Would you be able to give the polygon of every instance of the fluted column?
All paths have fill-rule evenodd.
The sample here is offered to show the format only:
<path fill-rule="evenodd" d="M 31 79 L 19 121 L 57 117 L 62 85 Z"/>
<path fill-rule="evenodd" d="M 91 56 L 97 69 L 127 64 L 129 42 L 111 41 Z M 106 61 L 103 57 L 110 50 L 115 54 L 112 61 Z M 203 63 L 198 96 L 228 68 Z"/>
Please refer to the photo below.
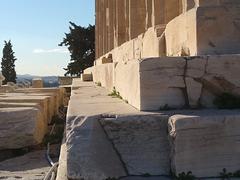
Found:
<path fill-rule="evenodd" d="M 176 17 L 182 13 L 182 7 L 181 9 L 182 4 L 181 6 L 182 2 L 179 0 L 165 0 L 165 24 L 169 23 L 172 19 Z"/>
<path fill-rule="evenodd" d="M 152 26 L 152 0 L 145 0 L 146 12 L 147 10 L 146 15 L 146 21 L 145 28 L 146 30 Z"/>
<path fill-rule="evenodd" d="M 108 16 L 108 51 L 111 51 L 114 47 L 114 1 L 112 0 L 108 0 L 108 14 L 107 12 Z"/>
<path fill-rule="evenodd" d="M 152 20 L 153 26 L 163 24 L 165 24 L 165 1 L 167 0 L 153 0 L 152 5 Z"/>
<path fill-rule="evenodd" d="M 103 51 L 103 55 L 107 53 L 108 51 L 108 18 L 107 20 L 108 16 L 108 1 L 106 0 L 104 0 L 103 7 L 103 16 L 104 16 L 103 20 L 102 24 L 103 22 L 103 48 L 104 46 Z"/>
<path fill-rule="evenodd" d="M 129 35 L 129 30 L 130 26 L 129 21 L 129 5 L 130 1 L 129 3 L 130 0 L 124 0 L 125 2 L 125 14 L 124 12 L 125 20 L 126 27 L 125 38 L 126 38 L 125 41 L 129 41 L 131 39 Z"/>
<path fill-rule="evenodd" d="M 99 46 L 100 46 L 99 41 L 99 0 L 96 0 L 95 3 L 95 59 L 99 58 L 100 57 Z"/>
<path fill-rule="evenodd" d="M 145 0 L 129 0 L 129 33 L 130 39 L 136 38 L 139 35 L 144 32 L 145 32 L 146 22 L 146 7 Z"/>
<path fill-rule="evenodd" d="M 125 42 L 126 40 L 126 27 L 125 10 L 125 0 L 116 0 L 116 32 L 115 39 L 116 37 L 115 43 L 115 47 L 119 46 Z"/>
<path fill-rule="evenodd" d="M 99 16 L 97 19 L 98 19 L 98 33 L 99 39 L 98 37 L 99 44 L 98 42 L 99 48 L 98 47 L 99 51 L 99 57 L 103 55 L 104 53 L 104 37 L 103 39 L 104 33 L 104 24 L 103 26 L 104 18 L 104 0 L 97 0 L 99 3 L 98 2 L 99 8 L 98 7 L 99 11 L 98 17 Z"/>

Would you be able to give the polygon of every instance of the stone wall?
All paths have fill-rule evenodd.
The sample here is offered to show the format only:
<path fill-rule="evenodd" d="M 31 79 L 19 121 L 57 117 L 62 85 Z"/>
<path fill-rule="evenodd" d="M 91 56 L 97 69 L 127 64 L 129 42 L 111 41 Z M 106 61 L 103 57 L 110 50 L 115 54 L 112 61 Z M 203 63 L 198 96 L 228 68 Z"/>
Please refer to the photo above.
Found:
<path fill-rule="evenodd" d="M 122 97 L 135 107 L 141 110 L 158 110 L 166 106 L 170 108 L 184 108 L 188 107 L 195 108 L 201 107 L 214 108 L 213 101 L 215 98 L 225 92 L 235 95 L 240 95 L 238 91 L 240 87 L 239 77 L 240 61 L 240 55 L 213 55 L 211 56 L 178 57 L 153 58 L 140 60 L 130 61 L 123 63 L 114 63 L 97 66 L 95 66 L 92 70 L 95 83 L 100 81 L 103 86 L 108 88 L 111 91 L 115 87 Z"/>
<path fill-rule="evenodd" d="M 236 78 L 239 74 L 239 59 L 240 47 L 240 26 L 239 22 L 240 10 L 240 1 L 234 0 L 184 0 L 180 1 L 170 0 L 143 0 L 139 1 L 131 0 L 116 0 L 114 1 L 104 0 L 97 1 L 96 38 L 99 38 L 96 44 L 96 48 L 100 48 L 101 52 L 97 53 L 95 66 L 85 71 L 88 75 L 90 70 L 93 75 L 94 82 L 100 82 L 102 86 L 107 87 L 110 91 L 115 87 L 122 97 L 135 107 L 141 110 L 157 110 L 163 107 L 168 106 L 172 108 L 182 108 L 189 107 L 194 108 L 202 106 L 209 108 L 213 107 L 213 99 L 221 93 L 226 92 L 236 95 L 239 85 Z M 114 41 L 113 46 L 107 49 L 109 41 Z M 110 34 L 112 31 L 114 35 Z"/>
<path fill-rule="evenodd" d="M 76 79 L 73 81 L 73 89 L 70 100 L 66 121 L 66 158 L 59 161 L 66 164 L 66 176 L 70 179 L 88 179 L 95 180 L 111 178 L 114 179 L 133 179 L 137 180 L 144 179 L 175 179 L 171 175 L 191 171 L 194 176 L 199 177 L 196 179 L 220 179 L 220 174 L 225 167 L 228 172 L 234 173 L 240 170 L 240 150 L 239 137 L 240 114 L 239 110 L 197 110 L 149 112 L 140 112 L 128 104 L 121 100 L 108 96 L 108 92 L 104 88 L 96 86 L 91 82 L 82 82 Z M 179 61 L 174 69 L 171 63 L 165 65 L 166 72 L 172 72 L 177 71 L 181 74 L 182 65 Z M 201 70 L 199 72 L 195 65 L 194 70 L 194 75 L 200 75 Z M 143 69 L 153 68 L 145 65 Z M 155 68 L 160 68 L 156 61 Z M 154 74 L 158 74 L 155 70 Z"/>
<path fill-rule="evenodd" d="M 160 0 L 109 0 L 100 0 L 96 2 L 96 59 L 99 59 L 96 64 L 102 64 L 102 58 L 107 58 L 107 54 L 111 53 L 113 61 L 119 62 L 125 59 L 138 59 L 151 57 L 168 56 L 188 56 L 218 54 L 235 54 L 239 53 L 239 39 L 240 35 L 239 24 L 239 13 L 240 5 L 239 1 L 231 0 L 228 1 L 222 0 L 207 1 L 203 0 Z"/>
<path fill-rule="evenodd" d="M 182 13 L 182 1 L 176 0 L 96 0 L 96 59 L 104 55 L 113 49 L 118 47 L 124 43 L 137 37 L 141 34 L 145 32 L 148 28 L 166 24 L 174 18 Z"/>
<path fill-rule="evenodd" d="M 117 151 L 120 155 L 129 174 L 132 175 L 150 174 L 153 175 L 168 175 L 170 171 L 170 147 L 168 139 L 167 128 L 168 116 L 159 115 L 142 115 L 122 116 L 115 118 L 108 118 L 100 120 L 101 124 L 106 132 L 108 138 L 114 145 Z"/>
<path fill-rule="evenodd" d="M 200 55 L 223 54 L 236 54 L 240 53 L 240 48 L 239 50 L 240 42 L 240 23 L 239 19 L 240 13 L 240 6 L 239 2 L 231 6 L 227 4 L 223 4 L 216 6 L 208 6 L 198 7 L 188 11 L 185 13 L 177 17 L 167 25 L 165 32 L 166 36 L 166 48 L 167 56 L 191 56 Z"/>
<path fill-rule="evenodd" d="M 53 117 L 59 116 L 59 108 L 63 106 L 64 95 L 64 91 L 60 88 L 23 88 L 19 89 L 14 89 L 14 92 L 8 93 L 5 92 L 0 94 L 0 134 L 1 138 L 0 145 L 0 150 L 7 149 L 15 149 L 24 148 L 29 146 L 33 146 L 41 144 L 45 135 L 47 134 L 48 130 L 48 125 L 52 123 Z"/>
<path fill-rule="evenodd" d="M 145 33 L 141 34 L 135 38 L 131 40 L 124 43 L 118 47 L 112 50 L 105 55 L 101 56 L 100 58 L 96 59 L 95 64 L 98 65 L 114 62 L 126 62 L 132 60 L 136 60 L 144 58 L 155 57 L 165 56 L 166 52 L 166 48 L 165 37 L 163 33 L 165 29 L 165 25 L 161 25 L 163 26 L 158 26 L 149 28 Z M 107 61 L 106 62 L 107 57 L 111 56 L 110 57 L 112 58 Z"/>

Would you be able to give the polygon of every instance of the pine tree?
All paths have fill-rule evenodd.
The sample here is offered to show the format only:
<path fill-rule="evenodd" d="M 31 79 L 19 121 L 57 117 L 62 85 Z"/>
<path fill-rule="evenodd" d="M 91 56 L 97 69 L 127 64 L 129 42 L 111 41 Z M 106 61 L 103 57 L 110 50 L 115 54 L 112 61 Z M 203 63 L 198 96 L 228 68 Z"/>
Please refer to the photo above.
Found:
<path fill-rule="evenodd" d="M 14 55 L 14 53 L 12 49 L 12 45 L 10 39 L 7 43 L 7 41 L 4 41 L 5 43 L 3 50 L 3 55 L 1 64 L 2 72 L 2 73 L 5 78 L 5 81 L 4 79 L 3 84 L 6 84 L 8 82 L 12 82 L 16 83 L 16 76 L 15 65 L 15 61 L 17 60 Z"/>
<path fill-rule="evenodd" d="M 65 75 L 78 76 L 83 72 L 83 70 L 94 65 L 95 53 L 95 26 L 90 25 L 86 27 L 79 26 L 72 22 L 70 22 L 70 32 L 65 34 L 65 38 L 63 40 L 59 45 L 60 46 L 67 46 L 71 56 L 70 62 L 67 67 L 63 69 L 66 71 Z"/>

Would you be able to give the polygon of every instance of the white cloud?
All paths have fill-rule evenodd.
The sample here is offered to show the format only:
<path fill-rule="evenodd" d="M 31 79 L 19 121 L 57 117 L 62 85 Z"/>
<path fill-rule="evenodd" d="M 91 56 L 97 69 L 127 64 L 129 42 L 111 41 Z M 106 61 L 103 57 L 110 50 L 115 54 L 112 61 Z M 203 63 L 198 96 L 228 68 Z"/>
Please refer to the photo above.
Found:
<path fill-rule="evenodd" d="M 44 49 L 38 48 L 40 49 L 35 49 L 34 48 L 33 53 L 37 54 L 44 53 L 69 53 L 68 49 L 60 48 L 48 49 Z"/>

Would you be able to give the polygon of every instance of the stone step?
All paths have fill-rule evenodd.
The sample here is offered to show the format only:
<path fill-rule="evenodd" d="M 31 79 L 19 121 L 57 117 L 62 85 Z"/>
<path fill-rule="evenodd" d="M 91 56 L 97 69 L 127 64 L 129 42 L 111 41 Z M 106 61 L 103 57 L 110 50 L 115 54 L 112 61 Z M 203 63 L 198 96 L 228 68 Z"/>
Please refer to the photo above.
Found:
<path fill-rule="evenodd" d="M 45 134 L 47 133 L 46 128 L 46 124 L 44 120 L 41 112 L 39 109 L 32 107 L 21 107 L 17 108 L 0 108 L 0 150 L 7 149 L 17 149 L 36 145 L 41 143 L 43 139 Z"/>
<path fill-rule="evenodd" d="M 240 138 L 239 124 L 240 122 L 240 111 L 198 110 L 186 110 L 158 112 L 140 112 L 122 100 L 108 96 L 108 92 L 101 87 L 94 86 L 94 83 L 84 83 L 77 79 L 74 79 L 72 87 L 72 92 L 68 108 L 66 130 L 66 143 L 65 158 L 66 176 L 71 179 L 81 179 L 81 178 L 94 180 L 105 179 L 109 177 L 125 177 L 129 179 L 162 179 L 163 175 L 170 177 L 170 171 L 177 174 L 192 171 L 194 176 L 201 177 L 214 177 L 219 176 L 224 167 L 229 172 L 240 170 Z M 152 175 L 152 177 L 139 177 L 144 174 Z"/>
<path fill-rule="evenodd" d="M 44 120 L 47 125 L 49 121 L 50 122 L 52 117 L 51 116 L 49 109 L 50 104 L 49 103 L 48 97 L 40 96 L 0 96 L 0 102 L 5 103 L 38 103 L 41 107 L 43 110 L 43 114 Z"/>
<path fill-rule="evenodd" d="M 172 154 L 171 161 L 171 165 L 175 173 L 177 174 L 190 171 L 197 177 L 214 177 L 219 176 L 220 172 L 222 172 L 223 168 L 226 168 L 228 172 L 235 172 L 240 170 L 240 133 L 239 129 L 240 125 L 240 111 L 212 111 L 208 112 L 204 112 L 196 113 L 193 115 L 175 115 L 169 118 L 169 130 Z"/>

